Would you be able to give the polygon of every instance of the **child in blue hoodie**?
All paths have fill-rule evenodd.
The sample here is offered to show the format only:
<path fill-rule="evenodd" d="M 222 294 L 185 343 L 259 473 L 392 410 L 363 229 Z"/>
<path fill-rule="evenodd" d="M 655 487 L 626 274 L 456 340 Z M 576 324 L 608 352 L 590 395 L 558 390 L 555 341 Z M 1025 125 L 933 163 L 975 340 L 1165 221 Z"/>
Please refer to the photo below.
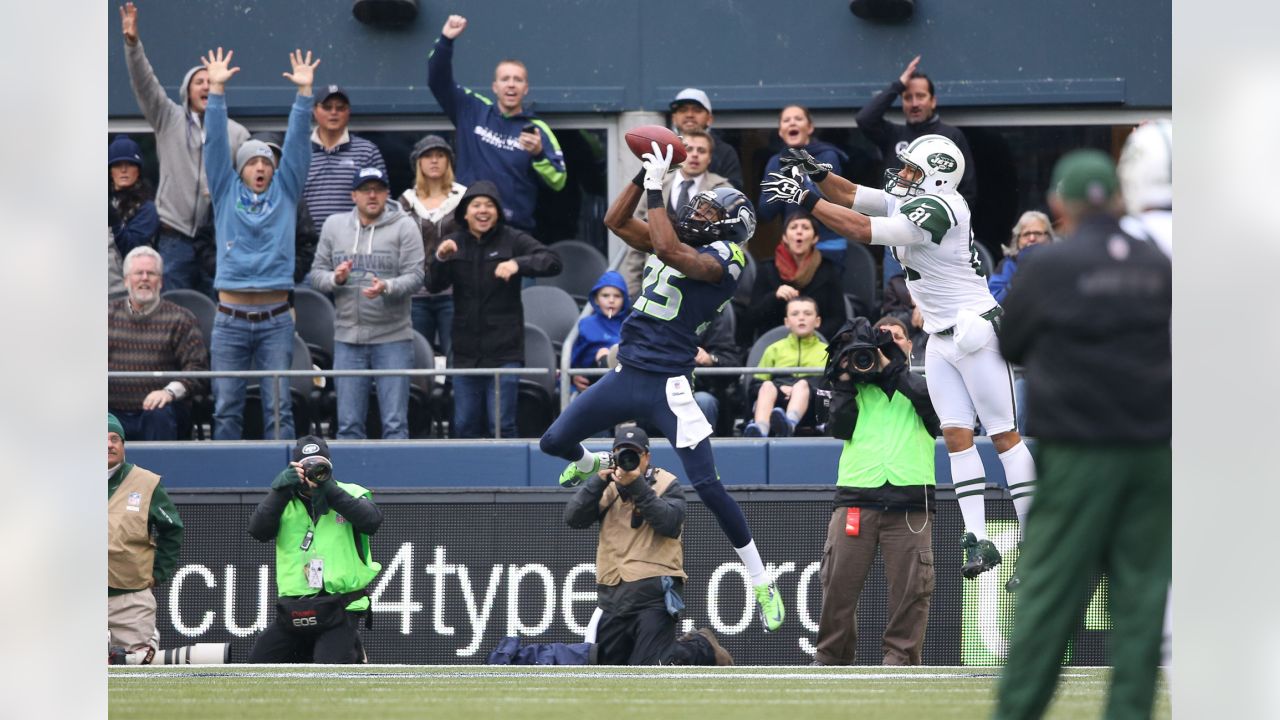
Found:
<path fill-rule="evenodd" d="M 572 348 L 572 368 L 604 367 L 609 350 L 620 341 L 621 328 L 631 309 L 625 281 L 617 271 L 606 271 L 593 287 L 589 297 L 594 313 L 579 320 L 577 337 Z M 578 391 L 584 390 L 595 381 L 595 377 L 573 376 L 573 384 Z"/>

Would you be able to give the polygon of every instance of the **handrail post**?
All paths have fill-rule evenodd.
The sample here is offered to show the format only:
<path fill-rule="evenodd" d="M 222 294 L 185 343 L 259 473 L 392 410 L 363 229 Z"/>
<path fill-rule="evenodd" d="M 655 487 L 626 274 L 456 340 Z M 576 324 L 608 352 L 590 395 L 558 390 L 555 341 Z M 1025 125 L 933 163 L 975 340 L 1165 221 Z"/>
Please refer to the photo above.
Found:
<path fill-rule="evenodd" d="M 494 410 L 492 419 L 494 424 L 494 435 L 495 439 L 501 439 L 501 419 L 502 415 L 501 408 L 501 393 L 500 389 L 501 373 L 501 369 L 495 369 L 494 378 Z"/>
<path fill-rule="evenodd" d="M 273 395 L 274 440 L 280 440 L 280 397 L 281 387 L 279 374 L 276 374 L 271 377 L 274 388 Z"/>

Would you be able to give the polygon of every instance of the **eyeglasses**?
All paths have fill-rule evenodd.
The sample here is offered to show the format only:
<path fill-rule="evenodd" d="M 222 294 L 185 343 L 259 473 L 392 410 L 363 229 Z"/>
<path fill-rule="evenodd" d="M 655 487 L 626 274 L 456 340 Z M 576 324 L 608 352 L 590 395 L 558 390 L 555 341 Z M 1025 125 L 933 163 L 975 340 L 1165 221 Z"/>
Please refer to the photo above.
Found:
<path fill-rule="evenodd" d="M 1049 233 L 1043 231 L 1030 230 L 1019 233 L 1018 238 L 1045 238 L 1049 236 Z"/>

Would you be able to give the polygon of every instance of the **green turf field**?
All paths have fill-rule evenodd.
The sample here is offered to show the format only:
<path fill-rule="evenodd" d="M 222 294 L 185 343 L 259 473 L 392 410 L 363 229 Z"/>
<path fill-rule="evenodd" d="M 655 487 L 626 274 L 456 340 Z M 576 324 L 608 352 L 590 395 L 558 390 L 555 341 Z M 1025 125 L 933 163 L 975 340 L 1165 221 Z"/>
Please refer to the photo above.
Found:
<path fill-rule="evenodd" d="M 815 668 L 801 667 L 657 668 L 426 666 L 177 666 L 148 668 L 113 668 L 109 670 L 109 705 L 112 718 L 232 718 L 236 719 L 314 717 L 417 718 L 478 720 L 497 717 L 560 720 L 583 717 L 614 719 L 679 717 L 781 720 L 864 717 L 879 720 L 989 717 L 998 668 Z M 1099 717 L 1109 671 L 1104 668 L 1067 668 L 1048 718 Z M 1171 717 L 1164 687 L 1159 691 L 1155 718 Z"/>

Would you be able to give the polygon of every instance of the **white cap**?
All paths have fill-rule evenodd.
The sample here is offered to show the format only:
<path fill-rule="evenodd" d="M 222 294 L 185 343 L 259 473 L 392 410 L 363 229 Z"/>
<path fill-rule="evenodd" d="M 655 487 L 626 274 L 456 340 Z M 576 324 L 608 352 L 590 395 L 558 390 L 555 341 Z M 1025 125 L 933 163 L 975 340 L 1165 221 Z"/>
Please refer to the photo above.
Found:
<path fill-rule="evenodd" d="M 712 107 L 709 99 L 706 93 L 700 89 L 692 88 L 685 88 L 678 93 L 675 98 L 670 104 L 670 108 L 674 111 L 675 107 L 680 103 L 690 101 L 697 103 L 709 112 L 712 112 Z"/>

